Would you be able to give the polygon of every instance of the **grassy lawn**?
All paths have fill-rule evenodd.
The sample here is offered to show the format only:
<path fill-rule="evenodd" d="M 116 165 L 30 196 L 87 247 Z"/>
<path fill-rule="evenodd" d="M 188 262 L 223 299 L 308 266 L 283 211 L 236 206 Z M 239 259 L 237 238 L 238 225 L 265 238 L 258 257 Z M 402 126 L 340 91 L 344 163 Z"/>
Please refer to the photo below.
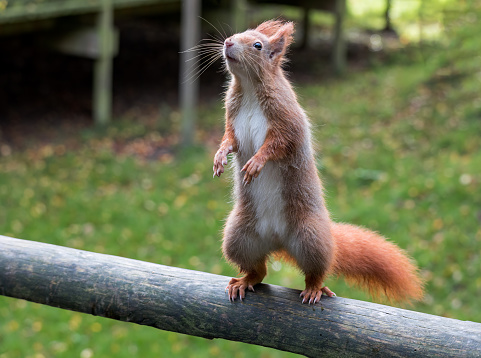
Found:
<path fill-rule="evenodd" d="M 310 115 L 319 149 L 318 166 L 325 183 L 328 205 L 335 220 L 354 223 L 379 231 L 403 248 L 417 261 L 427 282 L 425 300 L 413 306 L 414 310 L 460 319 L 481 322 L 479 299 L 481 292 L 481 170 L 481 105 L 477 96 L 479 81 L 476 77 L 457 76 L 456 68 L 445 64 L 455 60 L 423 61 L 416 51 L 413 56 L 395 60 L 361 73 L 352 73 L 339 80 L 332 80 L 316 85 L 298 86 L 300 101 Z M 170 146 L 159 151 L 152 150 L 156 143 L 168 143 L 170 134 L 165 128 L 166 117 L 155 123 L 132 123 L 127 119 L 117 121 L 104 132 L 87 131 L 80 133 L 73 148 L 61 142 L 16 151 L 0 143 L 0 234 L 230 276 L 238 274 L 222 259 L 220 250 L 221 226 L 231 206 L 229 177 L 212 179 L 212 158 L 216 148 L 213 144 L 184 151 L 175 151 Z M 47 357 L 149 357 L 158 356 L 187 357 L 281 357 L 289 354 L 243 344 L 217 340 L 211 341 L 57 309 L 0 296 L 0 358 Z M 209 133 L 222 133 L 222 107 L 218 102 L 202 109 L 199 139 L 211 143 Z M 283 264 L 272 263 L 266 282 L 301 289 L 304 279 L 296 270 Z M 338 280 L 328 284 L 339 296 L 368 300 L 368 296 Z"/>

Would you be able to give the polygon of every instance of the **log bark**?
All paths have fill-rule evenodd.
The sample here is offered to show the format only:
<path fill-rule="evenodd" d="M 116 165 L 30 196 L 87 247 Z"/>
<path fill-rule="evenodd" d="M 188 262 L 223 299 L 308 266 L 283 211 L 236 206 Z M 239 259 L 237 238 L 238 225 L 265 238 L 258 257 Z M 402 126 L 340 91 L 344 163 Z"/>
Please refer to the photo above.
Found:
<path fill-rule="evenodd" d="M 258 285 L 255 293 L 249 292 L 243 302 L 229 302 L 225 290 L 229 277 L 154 264 L 130 259 L 0 236 L 0 294 L 56 307 L 210 339 L 220 338 L 265 346 L 313 357 L 481 357 L 481 324 L 445 318 L 377 304 L 342 298 L 322 298 L 320 304 L 310 306 L 301 304 L 298 290 L 264 284 Z"/>

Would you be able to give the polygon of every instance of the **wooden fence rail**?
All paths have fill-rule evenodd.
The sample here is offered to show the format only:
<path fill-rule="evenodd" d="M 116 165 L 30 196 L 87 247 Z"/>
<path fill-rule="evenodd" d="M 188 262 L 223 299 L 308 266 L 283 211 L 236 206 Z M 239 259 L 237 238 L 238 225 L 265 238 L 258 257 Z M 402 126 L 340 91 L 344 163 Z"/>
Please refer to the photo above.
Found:
<path fill-rule="evenodd" d="M 265 346 L 313 357 L 481 357 L 481 324 L 439 317 L 391 307 L 343 298 L 324 298 L 315 306 L 302 305 L 299 296 L 299 291 L 271 285 L 259 285 L 254 293 L 248 293 L 244 302 L 229 303 L 224 290 L 228 281 L 227 277 L 165 266 L 119 257 L 0 236 L 0 294 L 61 308 L 211 339 L 220 338 Z"/>

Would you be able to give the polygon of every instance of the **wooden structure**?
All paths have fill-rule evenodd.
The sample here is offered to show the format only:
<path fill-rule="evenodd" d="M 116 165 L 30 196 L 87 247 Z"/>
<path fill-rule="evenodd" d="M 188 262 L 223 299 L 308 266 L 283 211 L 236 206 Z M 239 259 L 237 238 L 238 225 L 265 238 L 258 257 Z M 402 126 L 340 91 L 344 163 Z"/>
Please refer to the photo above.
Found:
<path fill-rule="evenodd" d="M 38 27 L 50 27 L 56 25 L 57 20 L 73 16 L 93 16 L 96 20 L 93 26 L 87 27 L 83 25 L 79 27 L 70 23 L 66 31 L 63 27 L 54 38 L 49 38 L 49 45 L 62 52 L 89 58 L 94 60 L 94 69 L 92 107 L 92 114 L 96 124 L 105 125 L 111 119 L 112 87 L 112 74 L 113 60 L 118 50 L 118 33 L 114 26 L 114 17 L 116 13 L 130 11 L 138 12 L 142 10 L 156 12 L 175 11 L 181 13 L 181 50 L 192 48 L 200 38 L 200 20 L 202 0 L 7 0 L 0 0 L 0 35 L 22 31 L 30 31 Z M 230 1 L 204 1 L 206 8 L 223 7 L 231 11 L 234 28 L 244 29 L 248 26 L 245 15 L 250 4 L 272 3 L 292 5 L 304 8 L 304 43 L 306 43 L 309 24 L 309 9 L 318 9 L 332 12 L 335 16 L 334 43 L 332 58 L 334 68 L 337 73 L 342 73 L 345 66 L 345 48 L 342 29 L 345 5 L 345 0 L 304 0 L 300 1 L 284 0 L 234 0 Z M 185 75 L 195 69 L 186 67 L 193 62 L 187 62 L 195 56 L 195 52 L 187 52 L 180 55 L 179 94 L 182 113 L 182 143 L 189 146 L 193 141 L 198 91 L 198 81 L 186 80 Z"/>
<path fill-rule="evenodd" d="M 135 260 L 0 236 L 0 294 L 61 308 L 211 339 L 220 338 L 260 345 L 313 357 L 477 357 L 481 356 L 481 324 L 439 317 L 391 307 L 343 298 L 322 298 L 320 303 L 314 306 L 300 304 L 299 291 L 266 284 L 257 285 L 255 293 L 249 293 L 243 302 L 229 302 L 225 290 L 229 277 L 159 265 Z"/>
<path fill-rule="evenodd" d="M 192 47 L 200 33 L 200 0 L 32 0 L 10 0 L 0 2 L 0 35 L 7 33 L 9 28 L 21 29 L 34 29 L 36 25 L 68 16 L 77 15 L 92 15 L 96 17 L 95 25 L 91 27 L 72 28 L 51 40 L 51 45 L 62 52 L 94 59 L 93 100 L 93 117 L 96 124 L 103 125 L 109 121 L 111 116 L 112 88 L 112 73 L 113 59 L 118 49 L 118 35 L 113 23 L 114 13 L 122 11 L 137 11 L 142 8 L 159 12 L 177 10 L 181 9 L 182 15 L 182 49 Z M 192 139 L 192 130 L 195 113 L 191 108 L 196 104 L 191 99 L 196 97 L 196 88 L 187 83 L 181 83 L 181 101 L 183 105 L 183 112 L 184 142 L 190 143 Z"/>

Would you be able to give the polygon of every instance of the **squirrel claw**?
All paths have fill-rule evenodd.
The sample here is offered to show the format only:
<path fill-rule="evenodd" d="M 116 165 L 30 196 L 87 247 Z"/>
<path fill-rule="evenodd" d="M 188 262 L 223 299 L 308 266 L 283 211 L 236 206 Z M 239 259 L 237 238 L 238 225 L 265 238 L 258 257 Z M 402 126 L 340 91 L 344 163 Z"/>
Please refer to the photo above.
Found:
<path fill-rule="evenodd" d="M 323 292 L 326 296 L 331 297 L 336 297 L 336 294 L 332 291 L 326 286 L 325 286 L 321 288 L 322 294 Z"/>
<path fill-rule="evenodd" d="M 323 294 L 329 297 L 336 297 L 336 294 L 330 290 L 327 286 L 325 286 L 320 289 L 308 289 L 308 288 L 300 293 L 300 297 L 302 297 L 302 303 L 308 303 L 309 305 L 319 303 Z"/>
<path fill-rule="evenodd" d="M 228 162 L 227 155 L 231 154 L 233 150 L 232 144 L 230 147 L 221 146 L 217 152 L 214 158 L 214 167 L 213 165 L 214 176 L 216 176 L 220 177 L 221 175 L 224 171 L 224 165 L 227 165 Z"/>
<path fill-rule="evenodd" d="M 234 278 L 228 283 L 230 284 L 226 287 L 226 291 L 228 291 L 228 297 L 230 302 L 234 302 L 238 296 L 240 301 L 243 301 L 245 298 L 246 290 L 250 291 L 255 292 L 254 288 L 253 286 L 258 282 L 249 283 L 253 281 L 249 281 L 244 278 Z"/>

